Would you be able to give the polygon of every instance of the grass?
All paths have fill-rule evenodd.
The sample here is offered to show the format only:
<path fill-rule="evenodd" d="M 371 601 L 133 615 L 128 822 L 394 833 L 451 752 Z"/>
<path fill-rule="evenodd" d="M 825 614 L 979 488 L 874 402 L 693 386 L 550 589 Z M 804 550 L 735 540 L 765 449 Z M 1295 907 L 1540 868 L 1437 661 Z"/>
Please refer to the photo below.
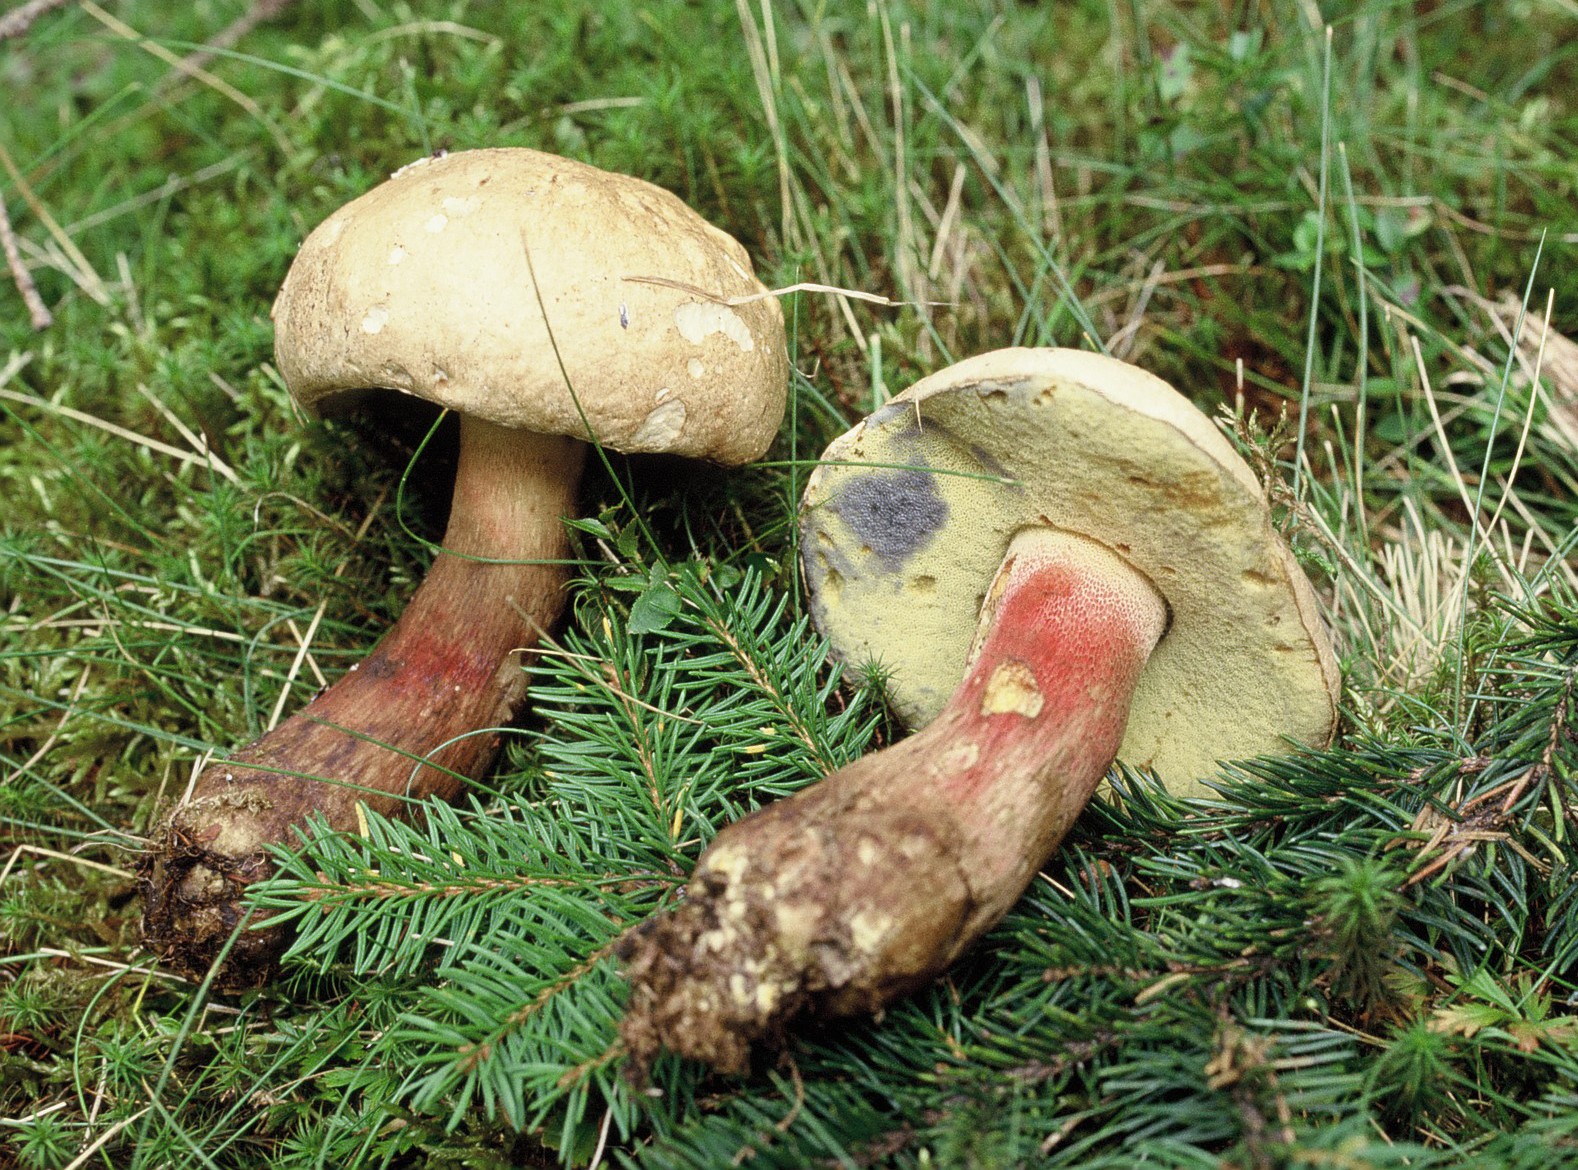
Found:
<path fill-rule="evenodd" d="M 301 0 L 190 75 L 171 66 L 245 13 L 239 0 L 67 6 L 0 50 L 0 189 L 55 325 L 34 334 L 19 296 L 0 287 L 0 1151 L 22 1166 L 497 1165 L 624 1160 L 645 1165 L 1137 1165 L 1544 1165 L 1578 1139 L 1578 885 L 1572 856 L 1578 499 L 1578 269 L 1578 39 L 1571 0 L 996 4 L 406 4 Z M 1208 409 L 1226 406 L 1324 597 L 1346 669 L 1342 738 L 1332 750 L 1227 768 L 1218 800 L 1183 808 L 1140 777 L 1123 776 L 1008 920 L 948 980 L 870 1023 L 797 1036 L 787 1062 L 738 1082 L 664 1064 L 648 1097 L 618 1078 L 616 932 L 669 897 L 716 827 L 892 736 L 876 689 L 835 679 L 801 616 L 791 519 L 810 459 L 873 404 L 952 359 L 1010 343 L 1100 346 L 1166 375 Z M 769 466 L 734 474 L 619 458 L 584 490 L 583 571 L 560 652 L 540 662 L 534 715 L 473 801 L 416 829 L 373 823 L 366 839 L 318 841 L 267 897 L 305 925 L 287 981 L 237 1000 L 163 974 L 138 946 L 131 870 L 140 841 L 203 756 L 244 742 L 361 656 L 418 581 L 445 513 L 443 440 L 399 484 L 430 419 L 302 424 L 272 368 L 268 304 L 302 236 L 333 209 L 424 151 L 501 144 L 549 149 L 662 183 L 744 241 L 769 286 L 812 281 L 901 299 L 897 309 L 807 292 L 786 299 L 796 366 L 791 412 Z"/>

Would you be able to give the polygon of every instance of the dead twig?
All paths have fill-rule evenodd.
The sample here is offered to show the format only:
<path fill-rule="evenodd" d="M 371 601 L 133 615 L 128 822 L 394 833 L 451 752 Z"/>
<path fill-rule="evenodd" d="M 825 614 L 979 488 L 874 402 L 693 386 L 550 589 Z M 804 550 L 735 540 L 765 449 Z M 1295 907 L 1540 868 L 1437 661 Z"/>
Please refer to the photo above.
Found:
<path fill-rule="evenodd" d="M 256 0 L 247 11 L 206 42 L 204 47 L 191 53 L 183 58 L 179 68 L 182 73 L 188 73 L 194 69 L 205 69 L 219 54 L 232 48 L 259 25 L 280 16 L 294 4 L 296 0 Z M 175 80 L 176 74 L 167 75 L 167 80 Z"/>
<path fill-rule="evenodd" d="M 52 314 L 41 297 L 29 271 L 22 259 L 4 200 L 0 196 L 0 246 L 11 274 L 29 314 L 31 324 L 36 331 L 47 329 L 53 322 Z"/>
<path fill-rule="evenodd" d="M 57 8 L 63 7 L 72 0 L 31 0 L 0 18 L 0 42 L 23 35 L 38 18 Z"/>

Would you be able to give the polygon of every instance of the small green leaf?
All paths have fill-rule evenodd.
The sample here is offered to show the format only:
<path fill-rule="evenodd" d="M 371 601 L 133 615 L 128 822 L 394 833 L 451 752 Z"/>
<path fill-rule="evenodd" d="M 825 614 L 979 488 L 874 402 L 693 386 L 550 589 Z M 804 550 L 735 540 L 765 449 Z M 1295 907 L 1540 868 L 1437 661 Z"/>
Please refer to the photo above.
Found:
<path fill-rule="evenodd" d="M 644 593 L 650 586 L 649 582 L 645 581 L 639 577 L 634 575 L 621 577 L 612 576 L 604 578 L 601 583 L 604 588 L 614 592 L 633 594 Z"/>
<path fill-rule="evenodd" d="M 595 538 L 612 541 L 615 533 L 600 519 L 592 518 L 569 518 L 565 522 L 569 528 L 583 532 Z"/>
<path fill-rule="evenodd" d="M 615 543 L 615 547 L 621 555 L 628 560 L 638 560 L 640 534 L 636 526 L 630 524 L 618 533 Z"/>
<path fill-rule="evenodd" d="M 681 611 L 681 601 L 674 589 L 664 581 L 655 581 L 648 586 L 632 605 L 628 627 L 630 634 L 645 634 L 665 629 Z"/>

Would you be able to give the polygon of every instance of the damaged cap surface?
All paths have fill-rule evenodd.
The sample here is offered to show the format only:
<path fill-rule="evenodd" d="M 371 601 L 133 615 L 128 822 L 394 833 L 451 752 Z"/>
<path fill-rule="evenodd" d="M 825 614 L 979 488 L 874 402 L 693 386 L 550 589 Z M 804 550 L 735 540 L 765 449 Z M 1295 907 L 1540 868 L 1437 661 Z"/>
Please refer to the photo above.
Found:
<path fill-rule="evenodd" d="M 809 482 L 802 508 L 802 556 L 814 617 L 839 658 L 853 666 L 882 665 L 896 712 L 914 729 L 934 719 L 961 680 L 984 597 L 1015 532 L 1039 524 L 1076 533 L 1106 545 L 1150 580 L 1168 603 L 1172 623 L 1139 679 L 1119 759 L 1154 770 L 1173 792 L 1201 793 L 1218 760 L 1285 751 L 1287 738 L 1315 746 L 1328 743 L 1334 729 L 1339 675 L 1311 587 L 1273 526 L 1256 477 L 1205 415 L 1163 381 L 1131 365 L 1098 354 L 1061 349 L 1006 349 L 969 359 L 916 384 L 832 444 Z"/>
<path fill-rule="evenodd" d="M 780 306 L 754 276 L 745 249 L 670 193 L 649 183 L 530 149 L 485 149 L 421 160 L 333 214 L 305 240 L 274 306 L 277 363 L 294 397 L 312 412 L 329 409 L 356 392 L 377 387 L 399 390 L 507 426 L 589 439 L 623 451 L 678 453 L 733 464 L 759 458 L 776 434 L 787 391 L 787 354 Z"/>

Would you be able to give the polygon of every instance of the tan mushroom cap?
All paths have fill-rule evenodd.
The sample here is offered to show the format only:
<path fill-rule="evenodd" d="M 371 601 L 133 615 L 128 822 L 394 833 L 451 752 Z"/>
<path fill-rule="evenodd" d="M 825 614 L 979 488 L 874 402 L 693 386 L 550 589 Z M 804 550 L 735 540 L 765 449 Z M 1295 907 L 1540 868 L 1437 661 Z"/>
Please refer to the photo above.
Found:
<path fill-rule="evenodd" d="M 333 214 L 305 240 L 274 305 L 277 364 L 294 397 L 307 409 L 320 412 L 341 396 L 375 387 L 393 388 L 504 425 L 595 440 L 623 451 L 679 453 L 734 464 L 760 457 L 776 434 L 786 397 L 788 364 L 781 309 L 773 296 L 730 306 L 719 301 L 765 294 L 742 247 L 670 193 L 641 180 L 527 149 L 485 149 L 420 160 Z"/>
<path fill-rule="evenodd" d="M 1198 795 L 1218 760 L 1286 752 L 1286 739 L 1323 746 L 1334 731 L 1339 675 L 1311 587 L 1272 523 L 1255 475 L 1205 416 L 1165 382 L 1131 365 L 1098 354 L 1064 349 L 1005 349 L 969 359 L 922 380 L 834 442 L 808 484 L 802 510 L 802 558 L 815 620 L 843 662 L 884 667 L 894 708 L 914 728 L 934 719 L 961 679 L 983 598 L 1016 530 L 1046 524 L 1100 541 L 1145 575 L 1168 601 L 1172 622 L 1138 682 L 1119 759 L 1154 770 L 1171 791 Z"/>

